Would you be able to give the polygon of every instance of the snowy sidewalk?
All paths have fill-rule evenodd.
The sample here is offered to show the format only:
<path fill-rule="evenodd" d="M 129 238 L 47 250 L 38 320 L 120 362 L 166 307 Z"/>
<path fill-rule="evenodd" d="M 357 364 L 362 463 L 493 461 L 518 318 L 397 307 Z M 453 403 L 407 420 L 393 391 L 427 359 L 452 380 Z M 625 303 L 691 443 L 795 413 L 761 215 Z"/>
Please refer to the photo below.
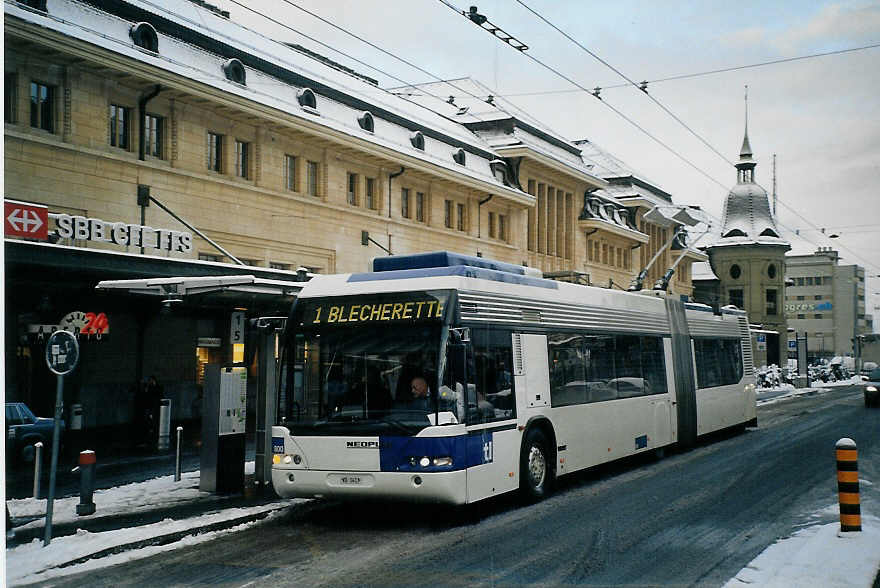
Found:
<path fill-rule="evenodd" d="M 198 490 L 199 471 L 183 473 L 180 482 L 175 482 L 172 475 L 94 492 L 97 513 L 88 517 L 79 517 L 74 513 L 79 497 L 60 498 L 54 502 L 53 538 L 49 546 L 43 547 L 46 500 L 25 499 L 9 500 L 7 504 L 14 520 L 35 519 L 16 527 L 16 544 L 21 537 L 30 540 L 6 549 L 6 581 L 9 586 L 41 581 L 138 559 L 201 542 L 259 523 L 302 501 L 219 496 Z M 253 462 L 248 464 L 252 473 Z"/>

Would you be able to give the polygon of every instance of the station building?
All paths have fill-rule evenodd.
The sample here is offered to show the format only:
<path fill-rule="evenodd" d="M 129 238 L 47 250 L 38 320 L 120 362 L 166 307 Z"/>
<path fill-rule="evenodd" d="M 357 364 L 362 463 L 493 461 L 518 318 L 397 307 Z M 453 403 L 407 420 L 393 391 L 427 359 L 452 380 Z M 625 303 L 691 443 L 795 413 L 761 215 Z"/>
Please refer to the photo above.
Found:
<path fill-rule="evenodd" d="M 472 108 L 449 103 L 439 87 L 422 87 L 423 101 L 379 88 L 376 81 L 284 38 L 271 39 L 239 25 L 209 3 L 184 0 L 31 0 L 5 3 L 4 209 L 17 223 L 5 231 L 6 398 L 27 402 L 38 415 L 52 414 L 54 383 L 42 359 L 47 334 L 58 326 L 79 332 L 82 362 L 65 387 L 65 405 L 82 404 L 86 429 L 130 424 L 140 383 L 153 374 L 171 400 L 174 420 L 198 417 L 204 364 L 251 361 L 237 351 L 236 327 L 242 318 L 286 314 L 300 284 L 311 273 L 367 271 L 374 256 L 447 250 L 533 266 L 555 277 L 623 289 L 662 245 L 677 222 L 662 210 L 674 206 L 670 195 L 621 170 L 600 170 L 603 154 L 597 147 L 570 141 L 496 99 L 480 83 L 467 81 Z M 651 270 L 659 276 L 675 256 L 684 255 L 668 291 L 673 296 L 691 296 L 690 263 L 706 257 L 679 244 Z M 125 279 L 166 280 L 150 288 L 95 289 L 100 281 Z M 213 288 L 181 290 L 173 277 L 218 278 Z"/>

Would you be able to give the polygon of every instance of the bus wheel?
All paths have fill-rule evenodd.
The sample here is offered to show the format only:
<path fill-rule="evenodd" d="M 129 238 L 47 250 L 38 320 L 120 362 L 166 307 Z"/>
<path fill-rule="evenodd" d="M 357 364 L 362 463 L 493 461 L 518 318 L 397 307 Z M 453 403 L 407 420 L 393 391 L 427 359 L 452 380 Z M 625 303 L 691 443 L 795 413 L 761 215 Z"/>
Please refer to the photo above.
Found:
<path fill-rule="evenodd" d="M 530 501 L 536 501 L 545 497 L 549 494 L 552 483 L 552 466 L 547 449 L 548 445 L 544 435 L 539 429 L 535 428 L 529 431 L 522 446 L 520 467 L 521 489 L 526 499 Z"/>

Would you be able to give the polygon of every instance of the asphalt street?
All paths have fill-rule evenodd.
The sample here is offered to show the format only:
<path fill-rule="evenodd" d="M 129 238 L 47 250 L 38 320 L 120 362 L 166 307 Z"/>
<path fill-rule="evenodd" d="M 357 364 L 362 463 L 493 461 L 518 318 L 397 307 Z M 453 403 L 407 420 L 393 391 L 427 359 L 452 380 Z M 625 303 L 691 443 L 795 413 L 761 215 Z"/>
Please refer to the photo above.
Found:
<path fill-rule="evenodd" d="M 826 393 L 799 397 L 759 407 L 759 427 L 740 434 L 714 437 L 689 450 L 671 453 L 661 460 L 641 457 L 561 479 L 555 495 L 539 504 L 523 506 L 513 495 L 463 509 L 394 504 L 317 501 L 290 510 L 286 515 L 206 543 L 51 582 L 55 586 L 171 586 L 199 584 L 297 586 L 455 586 L 600 584 L 721 586 L 773 542 L 808 524 L 831 522 L 837 518 L 825 508 L 837 502 L 834 445 L 840 437 L 852 437 L 859 445 L 861 478 L 877 481 L 880 468 L 880 411 L 865 409 L 858 389 L 838 387 Z M 862 486 L 863 511 L 880 513 L 880 484 Z"/>

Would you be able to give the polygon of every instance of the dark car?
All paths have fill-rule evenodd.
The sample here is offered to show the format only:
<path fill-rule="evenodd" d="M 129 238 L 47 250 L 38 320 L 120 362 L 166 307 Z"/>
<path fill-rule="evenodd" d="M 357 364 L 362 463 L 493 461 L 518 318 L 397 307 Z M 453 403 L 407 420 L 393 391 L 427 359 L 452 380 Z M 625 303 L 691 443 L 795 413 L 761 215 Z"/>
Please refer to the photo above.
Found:
<path fill-rule="evenodd" d="M 865 404 L 866 407 L 876 406 L 880 407 L 880 368 L 876 368 L 868 374 L 866 381 L 863 381 L 863 385 Z"/>
<path fill-rule="evenodd" d="M 34 443 L 43 442 L 43 456 L 50 456 L 54 429 L 54 418 L 37 418 L 23 402 L 5 403 L 5 413 L 7 432 L 6 450 L 9 457 L 16 457 L 27 463 L 33 462 L 35 457 Z M 63 439 L 64 425 L 63 420 L 60 424 L 60 430 L 62 437 L 59 442 Z"/>

